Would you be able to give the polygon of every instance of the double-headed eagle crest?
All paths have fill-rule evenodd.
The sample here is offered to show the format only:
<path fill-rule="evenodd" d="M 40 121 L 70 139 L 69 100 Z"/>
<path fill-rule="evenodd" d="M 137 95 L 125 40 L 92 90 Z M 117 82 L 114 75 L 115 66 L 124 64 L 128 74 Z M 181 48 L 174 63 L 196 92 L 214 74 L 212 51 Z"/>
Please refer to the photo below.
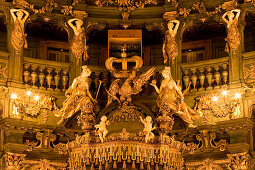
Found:
<path fill-rule="evenodd" d="M 146 72 L 136 76 L 136 70 L 133 70 L 129 77 L 125 80 L 121 87 L 120 88 L 119 83 L 121 79 L 118 79 L 114 80 L 110 86 L 109 90 L 107 91 L 108 95 L 108 101 L 107 105 L 111 104 L 113 102 L 111 101 L 117 100 L 120 104 L 126 102 L 130 103 L 132 102 L 131 95 L 133 95 L 137 94 L 142 91 L 142 86 L 145 85 L 150 78 L 154 73 L 155 69 L 155 67 L 153 67 Z M 119 98 L 117 96 L 118 94 Z"/>

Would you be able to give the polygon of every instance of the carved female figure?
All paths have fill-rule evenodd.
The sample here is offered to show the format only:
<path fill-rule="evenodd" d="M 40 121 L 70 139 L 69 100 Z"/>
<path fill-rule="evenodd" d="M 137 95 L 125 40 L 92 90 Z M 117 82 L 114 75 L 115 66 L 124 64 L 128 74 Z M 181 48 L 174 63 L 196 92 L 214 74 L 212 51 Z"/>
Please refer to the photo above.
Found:
<path fill-rule="evenodd" d="M 63 118 L 58 122 L 60 123 L 65 119 L 69 118 L 70 117 L 75 113 L 80 110 L 81 110 L 81 112 L 86 114 L 94 112 L 93 111 L 93 107 L 94 107 L 93 103 L 97 102 L 96 101 L 92 96 L 89 90 L 89 77 L 91 73 L 91 70 L 85 66 L 81 67 L 83 68 L 81 75 L 79 77 L 75 78 L 72 84 L 64 94 L 68 97 L 67 98 L 63 103 L 63 108 L 60 110 L 61 114 L 56 116 L 60 116 Z"/>
<path fill-rule="evenodd" d="M 198 116 L 196 112 L 187 106 L 184 102 L 184 96 L 181 90 L 177 85 L 175 81 L 172 79 L 170 67 L 164 67 L 166 68 L 162 71 L 162 75 L 164 79 L 161 84 L 160 89 L 156 86 L 156 81 L 153 81 L 151 84 L 155 89 L 158 94 L 157 104 L 159 108 L 160 113 L 163 115 L 172 116 L 173 114 L 177 114 L 179 116 L 186 122 L 187 122 L 191 127 L 193 123 L 192 119 L 194 119 Z"/>
<path fill-rule="evenodd" d="M 26 36 L 27 36 L 24 32 L 24 25 L 29 15 L 30 14 L 26 11 L 22 9 L 12 9 L 10 10 L 11 16 L 12 16 L 14 21 L 14 25 L 13 29 L 11 33 L 11 42 L 15 49 L 15 50 L 19 51 L 24 46 L 26 49 L 27 47 L 27 43 Z"/>
<path fill-rule="evenodd" d="M 169 62 L 172 64 L 174 63 L 174 59 L 178 56 L 178 46 L 176 41 L 176 37 L 177 31 L 180 23 L 181 22 L 177 20 L 173 20 L 168 22 L 168 31 L 166 31 L 165 39 L 163 45 L 162 50 L 164 59 L 164 63 L 166 63 L 169 58 Z"/>
<path fill-rule="evenodd" d="M 227 11 L 227 12 L 223 14 L 222 19 L 226 22 L 227 26 L 227 38 L 225 38 L 226 44 L 225 51 L 229 53 L 231 49 L 233 52 L 234 57 L 236 55 L 236 51 L 240 44 L 241 38 L 240 31 L 239 33 L 238 26 L 238 20 L 241 10 L 237 9 L 233 9 L 235 10 Z"/>
<path fill-rule="evenodd" d="M 83 23 L 82 19 L 74 18 L 69 20 L 68 19 L 68 23 L 73 30 L 74 31 L 74 35 L 72 40 L 71 47 L 70 47 L 76 58 L 81 58 L 83 54 L 83 57 L 84 61 L 86 61 L 88 58 L 86 42 L 86 39 L 84 27 L 82 27 Z"/>

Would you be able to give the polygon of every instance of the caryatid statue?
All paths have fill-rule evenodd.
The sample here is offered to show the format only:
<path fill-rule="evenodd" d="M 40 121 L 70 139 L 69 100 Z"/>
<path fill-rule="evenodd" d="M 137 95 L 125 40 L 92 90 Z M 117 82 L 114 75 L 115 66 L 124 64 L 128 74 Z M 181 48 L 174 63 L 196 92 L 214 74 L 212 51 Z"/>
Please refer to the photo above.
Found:
<path fill-rule="evenodd" d="M 176 83 L 172 78 L 171 73 L 171 68 L 169 67 L 165 67 L 165 68 L 162 72 L 163 80 L 159 89 L 156 85 L 156 81 L 154 80 L 151 84 L 155 89 L 158 94 L 157 103 L 158 108 L 159 106 L 159 110 L 162 115 L 171 116 L 174 114 L 178 115 L 180 117 L 192 127 L 193 125 L 193 120 L 199 117 L 200 115 L 195 112 L 194 110 L 187 106 L 185 102 L 184 101 L 184 96 L 181 90 Z"/>
<path fill-rule="evenodd" d="M 11 42 L 14 47 L 15 50 L 20 51 L 23 47 L 27 48 L 27 43 L 26 36 L 27 36 L 24 31 L 24 25 L 26 21 L 29 16 L 29 14 L 26 10 L 20 9 L 11 9 L 10 11 L 12 18 L 13 16 L 14 24 L 13 29 L 11 33 Z"/>
<path fill-rule="evenodd" d="M 166 31 L 165 38 L 162 49 L 164 60 L 164 65 L 168 60 L 169 58 L 169 64 L 173 64 L 175 59 L 178 55 L 178 45 L 176 41 L 176 36 L 180 22 L 181 21 L 176 20 L 172 20 L 168 22 L 168 30 Z"/>
<path fill-rule="evenodd" d="M 237 9 L 233 9 L 235 10 L 227 11 L 227 12 L 223 14 L 222 19 L 226 22 L 227 26 L 227 38 L 225 38 L 226 44 L 225 51 L 229 53 L 231 49 L 233 52 L 234 57 L 236 55 L 236 51 L 240 45 L 241 37 L 240 33 L 238 29 L 238 19 L 240 15 L 241 10 Z"/>
<path fill-rule="evenodd" d="M 70 47 L 72 52 L 74 53 L 75 57 L 79 59 L 83 56 L 84 61 L 86 61 L 88 58 L 87 49 L 88 49 L 86 45 L 86 37 L 84 27 L 81 25 L 83 25 L 83 21 L 82 20 L 77 18 L 74 18 L 69 20 L 68 19 L 68 23 L 73 30 L 74 31 L 74 35 L 72 40 L 71 47 Z"/>

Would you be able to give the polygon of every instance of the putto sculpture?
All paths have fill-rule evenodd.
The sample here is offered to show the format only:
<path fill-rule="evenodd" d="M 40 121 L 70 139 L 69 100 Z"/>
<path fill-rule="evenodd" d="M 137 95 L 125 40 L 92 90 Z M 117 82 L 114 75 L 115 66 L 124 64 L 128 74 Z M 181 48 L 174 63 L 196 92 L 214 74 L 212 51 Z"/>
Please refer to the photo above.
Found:
<path fill-rule="evenodd" d="M 193 122 L 192 120 L 197 118 L 200 116 L 194 110 L 187 106 L 185 102 L 184 101 L 184 96 L 180 88 L 172 78 L 171 73 L 171 68 L 169 67 L 165 67 L 165 68 L 162 72 L 163 80 L 159 89 L 156 85 L 156 81 L 152 81 L 151 85 L 153 86 L 158 94 L 157 103 L 157 105 L 159 109 L 160 114 L 165 115 L 172 117 L 173 114 L 175 114 L 182 118 L 188 125 L 192 127 L 193 126 Z"/>
<path fill-rule="evenodd" d="M 154 134 L 151 132 L 156 129 L 156 127 L 152 127 L 152 118 L 149 116 L 147 116 L 144 120 L 141 116 L 140 118 L 141 122 L 145 125 L 144 126 L 143 132 L 145 136 L 145 143 L 147 143 L 152 139 L 154 138 Z"/>
<path fill-rule="evenodd" d="M 83 66 L 81 75 L 74 79 L 73 83 L 72 84 L 65 93 L 65 96 L 68 98 L 64 101 L 62 109 L 60 111 L 60 115 L 56 115 L 62 118 L 61 119 L 58 124 L 62 122 L 64 121 L 62 120 L 69 118 L 74 114 L 80 110 L 81 110 L 82 113 L 88 114 L 93 112 L 94 104 L 96 101 L 92 96 L 89 90 L 89 77 L 91 73 L 91 71 L 87 66 Z"/>
<path fill-rule="evenodd" d="M 178 46 L 176 40 L 176 35 L 179 27 L 180 21 L 176 20 L 172 20 L 168 22 L 168 30 L 166 31 L 165 38 L 162 48 L 163 55 L 164 59 L 164 63 L 167 63 L 168 59 L 171 66 L 172 63 L 173 64 L 175 59 L 178 55 Z"/>
<path fill-rule="evenodd" d="M 109 125 L 109 120 L 107 120 L 107 118 L 105 115 L 101 117 L 101 122 L 99 124 L 95 125 L 97 135 L 98 135 L 101 142 L 103 143 L 107 134 L 108 134 L 108 130 L 106 128 L 107 125 Z"/>
<path fill-rule="evenodd" d="M 88 48 L 86 45 L 86 36 L 84 28 L 82 25 L 83 25 L 83 21 L 82 20 L 77 18 L 73 18 L 73 19 L 68 20 L 68 23 L 73 30 L 74 32 L 74 34 L 70 48 L 71 50 L 74 54 L 77 59 L 79 59 L 83 56 L 84 61 L 86 61 L 88 58 L 87 50 Z"/>
<path fill-rule="evenodd" d="M 237 9 L 233 9 L 235 10 L 227 11 L 227 12 L 223 14 L 222 19 L 226 22 L 227 26 L 227 38 L 225 38 L 226 44 L 225 51 L 229 53 L 230 51 L 231 49 L 233 53 L 233 56 L 235 56 L 238 48 L 240 44 L 241 38 L 240 31 L 239 33 L 238 26 L 238 19 L 240 15 L 241 10 Z"/>
<path fill-rule="evenodd" d="M 27 36 L 24 31 L 24 25 L 26 21 L 29 16 L 29 14 L 26 10 L 20 9 L 11 9 L 10 12 L 12 17 L 14 21 L 14 24 L 13 29 L 11 33 L 11 42 L 15 50 L 18 52 L 24 47 L 27 48 L 27 43 L 26 36 Z"/>

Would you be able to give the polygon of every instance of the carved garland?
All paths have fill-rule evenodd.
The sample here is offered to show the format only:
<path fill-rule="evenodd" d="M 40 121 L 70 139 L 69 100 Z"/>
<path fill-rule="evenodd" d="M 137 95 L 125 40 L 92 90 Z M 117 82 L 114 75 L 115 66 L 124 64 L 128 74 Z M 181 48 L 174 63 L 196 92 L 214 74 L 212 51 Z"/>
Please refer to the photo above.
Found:
<path fill-rule="evenodd" d="M 196 151 L 209 148 L 215 148 L 215 149 L 219 148 L 220 151 L 225 151 L 226 149 L 227 141 L 222 139 L 217 142 L 215 141 L 216 137 L 216 134 L 214 133 L 210 133 L 208 138 L 207 134 L 208 136 L 208 132 L 203 133 L 201 134 L 197 134 L 196 137 L 198 144 L 191 142 L 192 143 L 187 143 L 187 146 L 186 151 L 191 154 L 195 152 Z"/>
<path fill-rule="evenodd" d="M 213 16 L 214 15 L 222 11 L 221 10 L 221 9 L 226 10 L 235 9 L 233 8 L 237 7 L 237 2 L 236 0 L 232 0 L 232 1 L 225 2 L 216 7 L 215 8 L 213 11 L 208 12 L 203 2 L 200 2 L 194 3 L 192 7 L 190 8 L 180 8 L 178 13 L 179 15 L 183 15 L 185 19 L 188 16 L 192 10 L 197 10 L 202 18 L 202 21 L 206 20 L 203 17 Z M 178 7 L 178 3 L 177 6 L 175 7 Z"/>

